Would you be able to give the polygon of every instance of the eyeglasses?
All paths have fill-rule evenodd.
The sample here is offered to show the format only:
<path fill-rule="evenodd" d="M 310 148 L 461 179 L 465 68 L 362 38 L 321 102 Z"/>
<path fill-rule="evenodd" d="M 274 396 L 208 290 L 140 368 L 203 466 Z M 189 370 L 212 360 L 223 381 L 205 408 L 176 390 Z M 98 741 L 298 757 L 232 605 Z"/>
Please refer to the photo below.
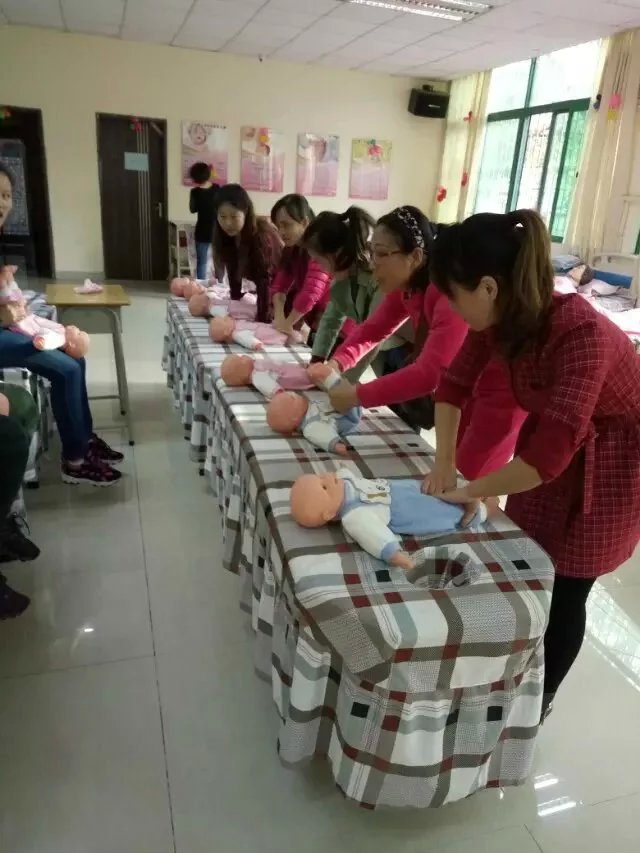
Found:
<path fill-rule="evenodd" d="M 405 254 L 401 250 L 387 251 L 379 251 L 372 248 L 371 256 L 374 261 L 381 261 L 385 259 L 394 255 Z"/>

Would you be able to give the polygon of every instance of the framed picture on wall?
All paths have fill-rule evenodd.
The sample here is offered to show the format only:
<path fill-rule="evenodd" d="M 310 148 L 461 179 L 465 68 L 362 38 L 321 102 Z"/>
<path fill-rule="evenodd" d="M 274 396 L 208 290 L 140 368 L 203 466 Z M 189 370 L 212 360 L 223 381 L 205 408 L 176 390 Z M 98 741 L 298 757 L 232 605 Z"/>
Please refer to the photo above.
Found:
<path fill-rule="evenodd" d="M 298 138 L 296 173 L 296 191 L 304 195 L 333 196 L 337 194 L 339 163 L 339 137 L 335 135 L 325 135 L 310 133 L 299 133 Z"/>
<path fill-rule="evenodd" d="M 212 182 L 222 185 L 228 182 L 228 143 L 227 128 L 223 125 L 209 123 L 197 121 L 182 121 L 182 181 L 184 186 L 192 186 L 193 184 L 189 176 L 189 171 L 195 162 L 204 162 L 210 165 Z"/>
<path fill-rule="evenodd" d="M 244 126 L 241 130 L 241 175 L 240 182 L 246 190 L 282 193 L 284 180 L 284 163 L 285 159 L 283 134 L 270 128 L 253 126 Z"/>
<path fill-rule="evenodd" d="M 352 140 L 352 151 L 349 196 L 354 199 L 384 200 L 388 198 L 392 145 L 390 141 L 373 138 L 367 139 L 360 138 Z"/>

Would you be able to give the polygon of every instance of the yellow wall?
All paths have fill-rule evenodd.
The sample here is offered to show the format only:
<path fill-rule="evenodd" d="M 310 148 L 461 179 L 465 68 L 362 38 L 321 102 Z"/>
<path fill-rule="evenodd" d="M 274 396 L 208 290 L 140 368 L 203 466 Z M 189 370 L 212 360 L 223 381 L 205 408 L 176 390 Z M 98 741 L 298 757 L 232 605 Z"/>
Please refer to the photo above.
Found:
<path fill-rule="evenodd" d="M 407 111 L 410 79 L 331 69 L 327 67 L 272 62 L 225 55 L 28 28 L 1 27 L 0 32 L 0 104 L 41 108 L 43 115 L 57 271 L 98 271 L 103 269 L 96 148 L 96 111 L 164 118 L 168 121 L 169 218 L 188 219 L 188 192 L 180 183 L 180 121 L 189 118 L 227 123 L 230 142 L 229 180 L 239 178 L 239 130 L 242 124 L 270 125 L 287 135 L 285 192 L 294 191 L 296 135 L 299 131 L 338 133 L 342 139 L 339 195 L 334 199 L 315 199 L 316 208 L 342 209 L 347 206 L 350 143 L 353 136 L 389 138 L 394 144 L 389 202 L 366 203 L 374 216 L 400 203 L 411 203 L 430 208 L 440 167 L 445 122 L 413 117 Z M 255 193 L 257 212 L 267 213 L 277 195 Z"/>

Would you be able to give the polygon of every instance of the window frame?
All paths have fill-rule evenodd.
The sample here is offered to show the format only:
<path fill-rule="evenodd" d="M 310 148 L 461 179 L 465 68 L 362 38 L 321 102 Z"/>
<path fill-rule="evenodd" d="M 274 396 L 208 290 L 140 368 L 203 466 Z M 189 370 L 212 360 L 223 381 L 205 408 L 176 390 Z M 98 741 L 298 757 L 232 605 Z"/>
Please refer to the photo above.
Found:
<path fill-rule="evenodd" d="M 567 125 L 563 142 L 558 172 L 549 219 L 549 231 L 553 242 L 562 243 L 565 235 L 554 235 L 551 230 L 555 215 L 574 117 L 576 113 L 588 112 L 591 105 L 591 98 L 574 99 L 533 106 L 529 106 L 532 97 L 537 61 L 537 56 L 530 61 L 529 77 L 525 94 L 524 107 L 489 113 L 486 118 L 487 125 L 503 121 L 518 120 L 518 128 L 515 143 L 505 212 L 514 209 L 519 193 L 527 146 L 526 142 L 532 116 L 544 113 L 551 113 L 551 122 L 549 130 L 549 140 L 547 145 L 536 208 L 540 209 L 544 195 L 556 124 L 559 115 L 567 114 Z"/>

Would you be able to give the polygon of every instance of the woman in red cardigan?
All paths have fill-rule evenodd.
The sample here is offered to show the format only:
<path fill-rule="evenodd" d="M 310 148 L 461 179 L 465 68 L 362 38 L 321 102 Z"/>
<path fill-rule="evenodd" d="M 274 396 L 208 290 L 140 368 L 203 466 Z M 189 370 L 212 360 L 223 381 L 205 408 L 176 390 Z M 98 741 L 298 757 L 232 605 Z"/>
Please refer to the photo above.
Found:
<path fill-rule="evenodd" d="M 287 335 L 300 326 L 303 320 L 312 330 L 316 329 L 320 317 L 329 301 L 331 278 L 300 244 L 306 228 L 316 217 L 306 198 L 298 194 L 288 194 L 277 201 L 271 212 L 271 219 L 276 226 L 285 247 L 271 288 L 274 314 L 274 327 Z"/>
<path fill-rule="evenodd" d="M 578 295 L 555 295 L 548 231 L 537 213 L 522 209 L 505 215 L 480 214 L 440 232 L 432 252 L 431 266 L 434 283 L 473 330 L 439 386 L 436 397 L 437 456 L 442 470 L 455 469 L 457 432 L 461 410 L 489 359 L 499 357 L 508 368 L 515 396 L 528 415 L 518 440 L 515 459 L 496 471 L 456 490 L 454 478 L 425 481 L 426 489 L 452 502 L 467 504 L 470 511 L 479 498 L 508 495 L 507 514 L 548 552 L 557 570 L 545 643 L 545 690 L 543 717 L 548 713 L 553 696 L 575 660 L 584 639 L 587 597 L 597 577 L 614 570 L 630 557 L 640 538 L 640 360 L 626 335 Z"/>
<path fill-rule="evenodd" d="M 232 299 L 240 299 L 242 295 L 242 282 L 244 278 L 255 284 L 257 297 L 257 321 L 267 323 L 271 321 L 271 307 L 270 288 L 282 251 L 282 243 L 275 228 L 267 219 L 256 217 L 252 201 L 246 191 L 239 184 L 228 184 L 219 190 L 217 198 L 217 218 L 212 240 L 213 256 L 216 269 L 226 268 L 229 280 Z"/>
<path fill-rule="evenodd" d="M 338 370 L 344 371 L 352 367 L 381 342 L 389 337 L 410 317 L 415 333 L 415 360 L 405 367 L 371 382 L 354 385 L 344 381 L 329 394 L 337 411 L 345 411 L 356 405 L 371 407 L 400 404 L 433 394 L 440 380 L 442 370 L 451 363 L 466 337 L 469 326 L 452 309 L 447 298 L 430 284 L 428 258 L 434 239 L 434 227 L 418 208 L 404 205 L 378 220 L 373 237 L 374 275 L 385 298 L 373 314 L 352 332 L 331 358 Z M 464 412 L 464 423 L 459 435 L 457 462 L 465 477 L 472 478 L 492 470 L 507 462 L 512 457 L 518 432 L 525 416 L 516 404 L 503 366 L 496 361 L 487 366 Z"/>

